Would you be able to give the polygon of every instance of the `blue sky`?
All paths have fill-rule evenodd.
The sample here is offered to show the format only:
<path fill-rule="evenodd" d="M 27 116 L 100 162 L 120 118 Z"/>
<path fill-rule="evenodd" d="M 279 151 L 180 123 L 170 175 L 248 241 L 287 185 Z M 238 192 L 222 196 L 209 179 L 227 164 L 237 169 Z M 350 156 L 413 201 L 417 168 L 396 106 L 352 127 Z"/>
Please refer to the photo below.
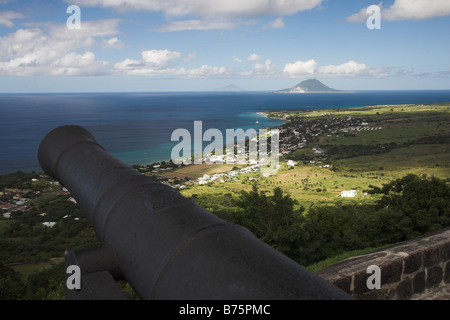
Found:
<path fill-rule="evenodd" d="M 450 0 L 392 0 L 388 1 L 312 0 L 72 0 L 64 1 L 0 0 L 0 93 L 19 92 L 39 92 L 206 91 L 215 90 L 233 84 L 245 90 L 274 90 L 290 87 L 303 80 L 315 78 L 332 87 L 345 90 L 436 89 L 450 89 Z M 366 22 L 371 17 L 366 8 L 376 4 L 380 10 L 381 29 L 369 29 Z M 67 14 L 67 9 L 71 4 L 80 8 L 80 28 L 74 28 L 74 10 Z"/>

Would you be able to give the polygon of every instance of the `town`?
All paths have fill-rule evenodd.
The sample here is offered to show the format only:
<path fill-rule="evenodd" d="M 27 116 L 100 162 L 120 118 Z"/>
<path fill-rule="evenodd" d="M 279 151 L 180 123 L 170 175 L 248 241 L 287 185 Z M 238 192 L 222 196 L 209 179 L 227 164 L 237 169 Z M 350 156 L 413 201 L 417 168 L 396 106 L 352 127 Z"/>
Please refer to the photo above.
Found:
<path fill-rule="evenodd" d="M 283 167 L 293 167 L 301 164 L 299 160 L 294 160 L 289 157 L 298 149 L 307 149 L 311 156 L 302 159 L 304 164 L 316 165 L 321 168 L 331 168 L 327 152 L 317 146 L 321 137 L 354 136 L 360 132 L 367 131 L 382 130 L 381 126 L 371 126 L 368 120 L 362 117 L 349 116 L 345 117 L 332 117 L 326 113 L 318 114 L 315 118 L 308 115 L 302 117 L 295 114 L 286 114 L 282 112 L 270 112 L 262 115 L 272 118 L 277 118 L 283 120 L 284 124 L 276 128 L 279 132 L 279 138 L 278 156 L 280 160 L 275 169 Z M 134 168 L 145 175 L 151 176 L 177 189 L 183 189 L 192 184 L 204 185 L 212 183 L 225 183 L 232 180 L 240 181 L 243 177 L 247 177 L 250 181 L 258 179 L 258 174 L 262 177 L 268 177 L 274 175 L 277 171 L 263 170 L 270 164 L 265 161 L 257 162 L 256 155 L 246 154 L 247 160 L 246 165 L 236 165 L 230 170 L 224 172 L 204 175 L 195 179 L 181 178 L 177 177 L 177 169 L 196 164 L 176 164 L 172 161 L 156 163 L 149 165 L 135 165 Z M 208 153 L 201 158 L 202 164 L 209 164 L 217 161 L 218 156 L 213 153 Z M 341 197 L 352 197 L 356 195 L 355 191 L 348 192 L 344 190 Z M 256 137 L 250 137 L 246 142 L 246 150 L 249 151 L 248 145 Z M 225 164 L 226 156 L 222 155 L 219 162 Z M 239 145 L 234 144 L 236 151 Z M 272 149 L 267 154 L 271 156 Z"/>
<path fill-rule="evenodd" d="M 0 193 L 0 207 L 2 210 L 2 217 L 5 219 L 12 219 L 16 213 L 29 212 L 34 207 L 34 203 L 38 200 L 49 195 L 60 196 L 65 196 L 70 203 L 77 204 L 76 200 L 72 197 L 67 189 L 60 185 L 60 183 L 41 173 L 29 173 L 27 174 L 19 172 L 13 175 L 22 175 L 25 177 L 17 179 L 20 182 L 18 187 L 10 188 L 4 188 Z M 42 220 L 41 225 L 47 228 L 52 228 L 58 223 L 54 221 L 45 221 L 49 213 L 43 212 L 39 212 L 40 220 Z M 65 219 L 72 218 L 68 213 L 61 218 Z M 79 217 L 73 217 L 73 221 L 80 221 Z"/>

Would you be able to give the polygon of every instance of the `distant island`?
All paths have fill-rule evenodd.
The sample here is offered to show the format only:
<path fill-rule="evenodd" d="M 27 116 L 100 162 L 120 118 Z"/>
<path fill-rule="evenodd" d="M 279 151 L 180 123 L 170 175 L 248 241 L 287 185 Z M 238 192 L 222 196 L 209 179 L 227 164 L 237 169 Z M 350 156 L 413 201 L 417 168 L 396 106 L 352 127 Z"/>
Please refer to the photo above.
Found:
<path fill-rule="evenodd" d="M 319 80 L 313 79 L 308 79 L 310 80 L 306 80 L 291 88 L 275 91 L 275 93 L 291 93 L 289 94 L 298 93 L 353 93 L 353 91 L 344 91 L 331 88 L 325 85 L 321 82 Z"/>
<path fill-rule="evenodd" d="M 245 90 L 233 84 L 231 84 L 222 88 L 217 89 L 216 91 L 231 92 L 238 92 L 245 91 Z"/>

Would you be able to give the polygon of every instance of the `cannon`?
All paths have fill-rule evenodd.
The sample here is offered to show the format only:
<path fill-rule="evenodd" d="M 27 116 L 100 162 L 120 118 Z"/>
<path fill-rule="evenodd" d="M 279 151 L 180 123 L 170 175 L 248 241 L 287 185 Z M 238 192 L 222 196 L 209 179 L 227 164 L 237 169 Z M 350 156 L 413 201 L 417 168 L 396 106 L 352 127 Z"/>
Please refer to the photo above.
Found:
<path fill-rule="evenodd" d="M 82 285 L 78 290 L 66 289 L 66 299 L 125 299 L 115 282 L 120 279 L 127 281 L 139 297 L 146 300 L 331 300 L 343 300 L 352 299 L 345 292 L 324 280 L 258 239 L 249 231 L 243 227 L 221 219 L 182 195 L 175 189 L 141 173 L 123 163 L 105 150 L 89 131 L 79 126 L 68 125 L 54 129 L 46 135 L 39 146 L 38 157 L 41 166 L 46 174 L 58 180 L 72 195 L 88 218 L 103 246 L 96 248 L 85 248 L 66 251 L 66 266 L 77 265 L 81 269 Z"/>

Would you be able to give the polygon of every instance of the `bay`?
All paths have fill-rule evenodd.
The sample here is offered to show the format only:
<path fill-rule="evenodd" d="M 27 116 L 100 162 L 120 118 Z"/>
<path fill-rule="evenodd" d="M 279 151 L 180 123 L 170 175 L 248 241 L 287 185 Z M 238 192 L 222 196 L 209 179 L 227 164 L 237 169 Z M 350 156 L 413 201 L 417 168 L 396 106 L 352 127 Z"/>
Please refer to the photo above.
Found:
<path fill-rule="evenodd" d="M 80 125 L 90 131 L 104 148 L 127 164 L 149 164 L 170 159 L 173 146 L 178 142 L 171 142 L 171 134 L 175 129 L 183 128 L 193 132 L 194 121 L 203 121 L 203 131 L 212 128 L 221 130 L 241 128 L 245 130 L 251 128 L 257 129 L 280 125 L 282 121 L 260 117 L 257 113 L 269 110 L 295 110 L 337 108 L 347 108 L 386 104 L 419 104 L 443 102 L 450 102 L 450 90 L 429 90 L 427 91 L 360 91 L 353 93 L 280 94 L 268 92 L 240 92 L 236 93 L 208 92 L 120 93 L 36 94 L 0 94 L 0 175 L 17 171 L 41 171 L 37 157 L 37 151 L 40 143 L 47 133 L 57 127 L 64 125 Z"/>

